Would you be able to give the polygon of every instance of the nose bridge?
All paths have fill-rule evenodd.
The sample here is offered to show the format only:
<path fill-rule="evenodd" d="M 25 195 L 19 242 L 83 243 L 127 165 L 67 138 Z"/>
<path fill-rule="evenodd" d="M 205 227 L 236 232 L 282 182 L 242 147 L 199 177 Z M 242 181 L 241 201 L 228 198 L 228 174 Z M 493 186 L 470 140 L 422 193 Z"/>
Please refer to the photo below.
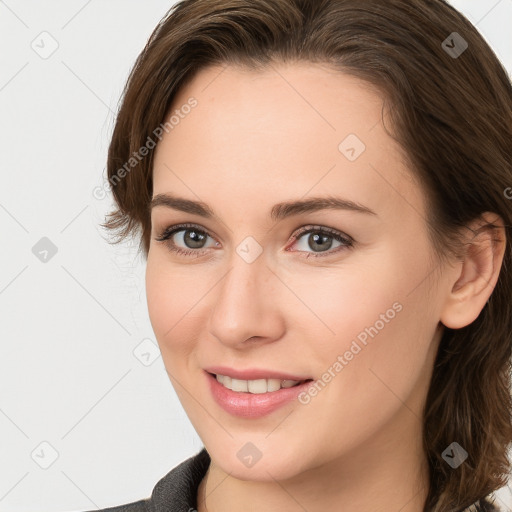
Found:
<path fill-rule="evenodd" d="M 252 337 L 271 338 L 277 334 L 280 327 L 279 316 L 279 309 L 275 301 L 275 293 L 271 293 L 270 288 L 275 288 L 274 277 L 267 265 L 262 253 L 252 261 L 239 253 L 244 247 L 243 242 L 232 256 L 228 272 L 218 285 L 214 303 L 209 321 L 210 331 L 220 342 L 235 346 Z"/>

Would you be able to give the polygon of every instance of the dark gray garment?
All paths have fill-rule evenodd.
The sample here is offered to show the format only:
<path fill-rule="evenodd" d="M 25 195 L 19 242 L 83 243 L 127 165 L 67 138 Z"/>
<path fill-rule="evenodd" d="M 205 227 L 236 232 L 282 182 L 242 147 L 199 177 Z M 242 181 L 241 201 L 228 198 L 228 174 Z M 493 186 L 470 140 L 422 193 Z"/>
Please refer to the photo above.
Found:
<path fill-rule="evenodd" d="M 191 512 L 197 509 L 197 493 L 198 487 L 208 468 L 210 463 L 210 458 L 208 453 L 204 447 L 200 452 L 184 461 L 174 468 L 161 479 L 158 481 L 153 490 L 150 498 L 145 499 L 119 506 L 99 510 L 89 511 L 87 512 Z"/>
<path fill-rule="evenodd" d="M 205 475 L 210 463 L 210 456 L 204 447 L 200 452 L 182 462 L 158 481 L 153 490 L 150 498 L 145 499 L 119 506 L 87 512 L 195 512 L 197 508 L 197 493 L 199 484 Z M 489 495 L 461 512 L 502 512 L 509 509 L 502 507 Z"/>

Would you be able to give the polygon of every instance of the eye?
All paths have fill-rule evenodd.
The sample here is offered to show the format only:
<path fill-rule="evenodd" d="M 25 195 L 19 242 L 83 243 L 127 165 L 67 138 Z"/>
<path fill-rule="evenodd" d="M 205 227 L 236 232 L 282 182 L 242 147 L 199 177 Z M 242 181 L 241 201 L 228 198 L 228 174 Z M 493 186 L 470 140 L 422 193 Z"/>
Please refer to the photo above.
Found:
<path fill-rule="evenodd" d="M 352 238 L 336 230 L 321 226 L 304 226 L 292 237 L 296 244 L 299 245 L 299 250 L 288 251 L 303 253 L 302 257 L 323 257 L 323 253 L 330 255 L 353 247 L 354 241 Z M 194 224 L 181 224 L 167 227 L 155 240 L 161 242 L 166 242 L 169 248 L 172 252 L 186 256 L 190 256 L 194 255 L 198 257 L 205 253 L 208 247 L 204 245 L 207 238 L 212 238 L 205 230 Z M 333 240 L 339 244 L 334 250 L 330 250 L 333 244 Z M 220 242 L 214 241 L 212 247 L 218 247 Z M 184 248 L 177 245 L 177 241 L 185 246 Z M 308 248 L 313 250 L 313 252 L 307 252 Z M 304 238 L 304 241 L 299 239 Z"/>
<path fill-rule="evenodd" d="M 195 255 L 199 256 L 204 253 L 204 242 L 209 236 L 207 232 L 192 224 L 181 224 L 166 228 L 155 240 L 162 242 L 167 242 L 169 249 L 173 252 L 187 256 Z M 179 247 L 173 239 L 179 232 L 181 234 L 175 238 L 181 241 L 181 243 L 185 245 L 185 248 Z M 215 246 L 219 246 L 219 242 L 215 242 Z"/>
<path fill-rule="evenodd" d="M 321 226 L 306 226 L 294 235 L 294 240 L 299 241 L 299 252 L 305 252 L 308 248 L 313 250 L 313 252 L 306 252 L 304 257 L 323 257 L 325 252 L 327 256 L 353 247 L 354 241 L 351 237 L 347 236 L 336 230 Z M 339 244 L 335 250 L 330 250 L 333 244 L 333 239 Z M 299 239 L 304 238 L 304 240 Z"/>

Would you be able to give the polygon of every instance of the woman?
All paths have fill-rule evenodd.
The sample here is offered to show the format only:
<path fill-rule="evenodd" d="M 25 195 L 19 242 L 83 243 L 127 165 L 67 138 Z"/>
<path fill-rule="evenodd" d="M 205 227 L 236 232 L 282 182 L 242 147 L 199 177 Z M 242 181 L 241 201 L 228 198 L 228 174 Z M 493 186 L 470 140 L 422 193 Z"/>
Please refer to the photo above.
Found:
<path fill-rule="evenodd" d="M 493 492 L 506 484 L 509 468 L 507 452 L 512 436 L 509 382 L 512 323 L 512 87 L 505 70 L 475 28 L 457 11 L 441 0 L 186 0 L 176 4 L 156 28 L 130 74 L 108 154 L 108 174 L 117 207 L 105 225 L 122 239 L 135 234 L 147 260 L 146 285 L 150 318 L 170 380 L 205 448 L 158 481 L 150 498 L 107 511 L 366 511 L 436 512 L 501 509 Z"/>

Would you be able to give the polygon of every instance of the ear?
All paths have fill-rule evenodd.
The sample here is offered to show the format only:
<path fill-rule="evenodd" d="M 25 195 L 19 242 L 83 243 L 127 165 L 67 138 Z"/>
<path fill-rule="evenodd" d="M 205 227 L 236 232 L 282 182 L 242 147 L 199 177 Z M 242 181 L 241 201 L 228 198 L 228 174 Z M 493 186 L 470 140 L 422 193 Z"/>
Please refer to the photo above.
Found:
<path fill-rule="evenodd" d="M 503 219 L 495 213 L 485 212 L 476 220 L 469 224 L 469 234 L 466 239 L 464 255 L 455 268 L 452 279 L 448 282 L 451 287 L 444 303 L 440 320 L 448 328 L 457 329 L 467 326 L 477 318 L 488 300 L 498 280 L 506 246 L 506 234 Z"/>

